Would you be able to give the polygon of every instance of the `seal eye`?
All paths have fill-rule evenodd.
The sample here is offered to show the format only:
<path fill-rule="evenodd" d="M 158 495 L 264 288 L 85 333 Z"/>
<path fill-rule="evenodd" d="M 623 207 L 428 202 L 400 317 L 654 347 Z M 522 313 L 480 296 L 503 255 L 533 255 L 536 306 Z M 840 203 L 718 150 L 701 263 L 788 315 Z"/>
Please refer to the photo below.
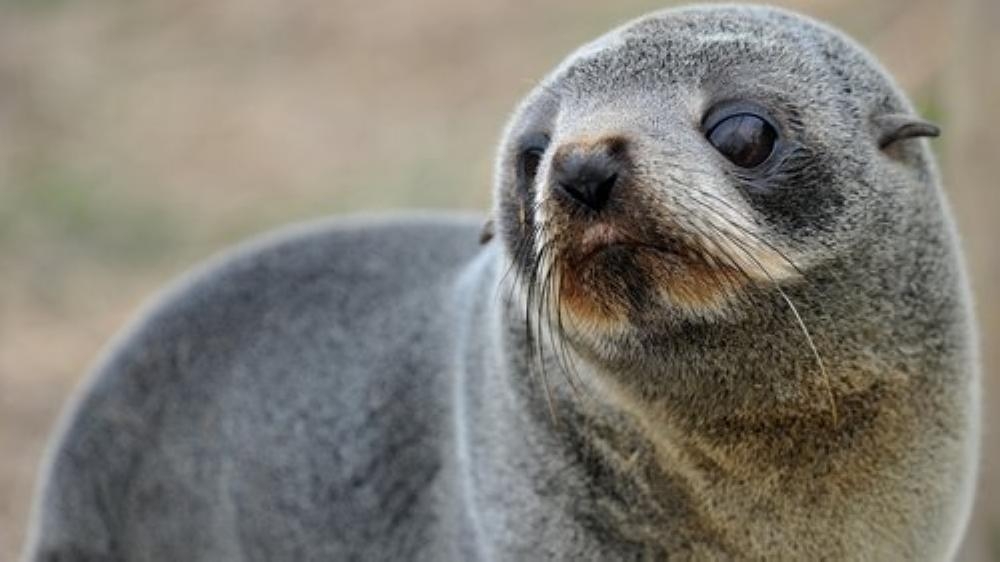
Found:
<path fill-rule="evenodd" d="M 521 170 L 524 178 L 530 180 L 536 176 L 541 160 L 544 154 L 544 149 L 535 147 L 524 150 L 521 156 Z"/>
<path fill-rule="evenodd" d="M 774 127 L 765 119 L 752 113 L 739 113 L 722 118 L 709 129 L 706 136 L 710 143 L 733 163 L 744 168 L 753 168 L 765 162 L 773 152 L 778 134 Z"/>
<path fill-rule="evenodd" d="M 518 172 L 521 180 L 524 184 L 528 184 L 532 183 L 537 173 L 545 152 L 549 144 L 549 136 L 543 133 L 538 133 L 527 136 L 522 142 L 518 157 Z"/>

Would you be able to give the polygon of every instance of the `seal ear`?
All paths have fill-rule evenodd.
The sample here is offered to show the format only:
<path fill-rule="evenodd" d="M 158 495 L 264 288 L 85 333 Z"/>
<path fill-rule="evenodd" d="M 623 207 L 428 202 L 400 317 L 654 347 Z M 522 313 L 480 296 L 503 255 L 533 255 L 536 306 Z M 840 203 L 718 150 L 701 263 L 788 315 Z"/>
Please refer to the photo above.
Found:
<path fill-rule="evenodd" d="M 940 128 L 934 124 L 911 115 L 899 113 L 892 113 L 877 116 L 873 118 L 879 148 L 883 149 L 898 141 L 918 137 L 937 137 L 940 133 Z"/>
<path fill-rule="evenodd" d="M 482 228 L 480 232 L 479 239 L 480 244 L 483 245 L 489 242 L 494 236 L 494 222 L 492 218 L 486 221 Z"/>

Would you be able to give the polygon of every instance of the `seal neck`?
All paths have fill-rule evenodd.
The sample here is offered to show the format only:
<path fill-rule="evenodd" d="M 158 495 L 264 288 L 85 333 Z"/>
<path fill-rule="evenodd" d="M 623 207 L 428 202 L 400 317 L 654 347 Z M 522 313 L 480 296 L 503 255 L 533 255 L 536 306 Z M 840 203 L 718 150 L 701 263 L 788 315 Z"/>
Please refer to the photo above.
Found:
<path fill-rule="evenodd" d="M 857 397 L 856 406 L 842 410 L 841 425 L 832 425 L 826 416 L 805 416 L 753 418 L 702 416 L 703 422 L 691 423 L 696 413 L 664 397 L 642 405 L 620 378 L 601 372 L 580 358 L 575 366 L 576 391 L 559 366 L 548 335 L 542 334 L 541 357 L 533 357 L 516 297 L 505 291 L 502 261 L 487 250 L 462 275 L 455 291 L 460 299 L 454 379 L 454 428 L 460 507 L 479 556 L 489 560 L 492 552 L 545 552 L 556 548 L 578 550 L 582 559 L 606 549 L 610 558 L 625 552 L 683 552 L 693 544 L 714 546 L 720 555 L 740 551 L 743 537 L 720 534 L 723 518 L 745 518 L 761 496 L 816 502 L 818 511 L 834 513 L 843 504 L 835 492 L 843 488 L 834 467 L 875 462 L 841 445 L 844 434 L 885 432 L 871 412 L 901 399 L 890 384 L 873 387 Z M 776 512 L 758 532 L 795 522 Z M 668 377 L 671 373 L 631 373 L 631 377 Z M 831 522 L 820 516 L 809 524 L 826 525 Z M 810 527 L 802 533 L 822 530 Z"/>
<path fill-rule="evenodd" d="M 509 292 L 505 291 L 502 267 L 475 260 L 459 279 L 454 293 L 464 300 L 458 308 L 465 315 L 458 321 L 454 379 L 454 429 L 458 494 L 464 529 L 475 538 L 473 549 L 480 558 L 491 559 L 494 552 L 524 552 L 539 558 L 539 553 L 556 552 L 569 558 L 613 558 L 634 551 L 637 557 L 650 542 L 663 542 L 650 535 L 653 529 L 677 528 L 665 519 L 668 512 L 674 517 L 685 507 L 664 508 L 660 499 L 682 497 L 667 476 L 651 473 L 658 471 L 651 442 L 643 436 L 632 419 L 615 404 L 592 394 L 587 381 L 574 388 L 561 372 L 551 349 L 545 344 L 535 365 L 524 329 L 524 319 Z M 687 529 L 670 536 L 678 550 L 682 542 L 698 539 Z M 657 492 L 650 495 L 647 482 L 656 482 Z M 586 370 L 578 374 L 588 378 L 594 375 Z M 617 519 L 608 516 L 609 510 L 620 515 Z"/>

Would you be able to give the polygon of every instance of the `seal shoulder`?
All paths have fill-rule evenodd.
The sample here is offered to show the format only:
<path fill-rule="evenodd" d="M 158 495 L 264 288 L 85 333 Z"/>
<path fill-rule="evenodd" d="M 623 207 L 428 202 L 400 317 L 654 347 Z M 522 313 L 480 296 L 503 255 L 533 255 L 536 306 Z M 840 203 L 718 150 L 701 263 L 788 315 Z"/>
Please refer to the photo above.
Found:
<path fill-rule="evenodd" d="M 373 304 L 405 300 L 414 293 L 433 288 L 438 281 L 448 278 L 477 251 L 476 235 L 481 220 L 472 215 L 416 214 L 315 221 L 282 228 L 250 240 L 207 261 L 155 298 L 108 347 L 89 384 L 97 391 L 115 380 L 102 380 L 101 373 L 115 370 L 123 361 L 146 360 L 168 348 L 177 360 L 209 351 L 246 351 L 239 345 L 286 336 L 290 325 L 315 323 L 333 329 L 338 325 L 347 328 L 366 317 L 379 314 L 380 308 Z M 228 341 L 232 349 L 209 346 L 220 339 Z"/>

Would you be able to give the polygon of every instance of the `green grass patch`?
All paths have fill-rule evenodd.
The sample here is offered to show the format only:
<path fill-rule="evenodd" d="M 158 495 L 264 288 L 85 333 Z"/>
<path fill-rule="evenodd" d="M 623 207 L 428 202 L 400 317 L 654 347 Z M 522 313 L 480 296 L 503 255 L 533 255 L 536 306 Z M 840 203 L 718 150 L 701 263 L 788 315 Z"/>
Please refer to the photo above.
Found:
<path fill-rule="evenodd" d="M 140 265 L 156 261 L 177 247 L 180 232 L 173 226 L 169 213 L 137 198 L 109 181 L 85 176 L 66 170 L 51 170 L 13 179 L 13 186 L 0 197 L 0 245 L 21 255 L 53 254 L 60 259 L 98 260 L 107 265 Z"/>

